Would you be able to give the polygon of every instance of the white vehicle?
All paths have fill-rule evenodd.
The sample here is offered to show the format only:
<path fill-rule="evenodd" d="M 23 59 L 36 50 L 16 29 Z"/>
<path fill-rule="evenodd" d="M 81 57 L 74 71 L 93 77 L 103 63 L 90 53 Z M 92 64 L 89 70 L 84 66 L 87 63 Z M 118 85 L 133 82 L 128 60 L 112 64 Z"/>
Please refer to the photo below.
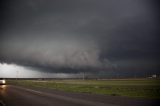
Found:
<path fill-rule="evenodd" d="M 6 80 L 1 78 L 0 79 L 0 85 L 2 85 L 6 84 Z"/>

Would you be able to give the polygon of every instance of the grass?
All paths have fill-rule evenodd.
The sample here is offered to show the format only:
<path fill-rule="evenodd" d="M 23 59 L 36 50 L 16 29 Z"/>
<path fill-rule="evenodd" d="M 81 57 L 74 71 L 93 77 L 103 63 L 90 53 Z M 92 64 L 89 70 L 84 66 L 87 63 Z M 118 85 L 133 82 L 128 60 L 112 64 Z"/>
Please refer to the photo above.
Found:
<path fill-rule="evenodd" d="M 36 80 L 11 80 L 7 82 L 10 84 L 25 86 L 37 88 L 55 89 L 57 90 L 69 92 L 79 92 L 83 93 L 100 94 L 104 95 L 121 96 L 136 97 L 145 98 L 160 99 L 160 80 L 147 79 L 135 80 L 131 80 L 125 79 L 127 80 L 50 80 L 46 81 Z"/>

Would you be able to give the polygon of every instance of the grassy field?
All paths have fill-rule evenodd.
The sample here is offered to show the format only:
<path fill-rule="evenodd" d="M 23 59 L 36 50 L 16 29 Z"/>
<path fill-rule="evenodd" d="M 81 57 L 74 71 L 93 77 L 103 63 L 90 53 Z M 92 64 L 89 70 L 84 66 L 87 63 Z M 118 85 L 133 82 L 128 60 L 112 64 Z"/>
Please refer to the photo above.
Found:
<path fill-rule="evenodd" d="M 8 83 L 11 84 L 25 86 L 37 88 L 55 89 L 58 90 L 70 92 L 79 92 L 84 93 L 99 94 L 117 96 L 127 96 L 132 97 L 149 98 L 160 99 L 160 80 L 146 79 L 125 79 L 123 80 L 9 80 Z"/>

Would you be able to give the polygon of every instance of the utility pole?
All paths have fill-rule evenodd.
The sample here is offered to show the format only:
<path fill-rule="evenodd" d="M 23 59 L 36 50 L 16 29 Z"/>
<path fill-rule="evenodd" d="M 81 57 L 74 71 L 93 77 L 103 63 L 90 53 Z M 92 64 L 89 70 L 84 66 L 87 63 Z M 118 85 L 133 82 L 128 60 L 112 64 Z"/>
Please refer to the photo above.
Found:
<path fill-rule="evenodd" d="M 17 69 L 16 74 L 16 78 L 18 81 L 18 76 L 19 72 Z"/>
<path fill-rule="evenodd" d="M 83 80 L 85 80 L 85 72 L 83 72 Z"/>

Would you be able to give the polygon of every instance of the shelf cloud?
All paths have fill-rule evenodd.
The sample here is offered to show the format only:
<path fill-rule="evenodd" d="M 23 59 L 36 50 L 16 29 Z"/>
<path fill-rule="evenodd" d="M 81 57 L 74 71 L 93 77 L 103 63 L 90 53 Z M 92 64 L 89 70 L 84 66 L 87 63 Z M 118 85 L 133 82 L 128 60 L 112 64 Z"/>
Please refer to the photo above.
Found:
<path fill-rule="evenodd" d="M 111 71 L 116 70 L 118 74 L 122 71 L 129 73 L 134 71 L 146 73 L 155 72 L 159 72 L 160 57 L 159 41 L 159 14 L 158 2 L 150 0 L 123 0 L 119 1 L 113 0 L 56 0 L 37 0 L 2 0 L 0 4 L 1 9 L 0 12 L 2 17 L 0 19 L 1 24 L 0 27 L 0 63 L 12 63 L 24 66 L 29 66 L 39 68 L 39 69 L 44 68 L 52 71 L 48 72 L 81 72 L 81 70 L 87 70 L 90 72 L 102 70 L 105 71 Z"/>

